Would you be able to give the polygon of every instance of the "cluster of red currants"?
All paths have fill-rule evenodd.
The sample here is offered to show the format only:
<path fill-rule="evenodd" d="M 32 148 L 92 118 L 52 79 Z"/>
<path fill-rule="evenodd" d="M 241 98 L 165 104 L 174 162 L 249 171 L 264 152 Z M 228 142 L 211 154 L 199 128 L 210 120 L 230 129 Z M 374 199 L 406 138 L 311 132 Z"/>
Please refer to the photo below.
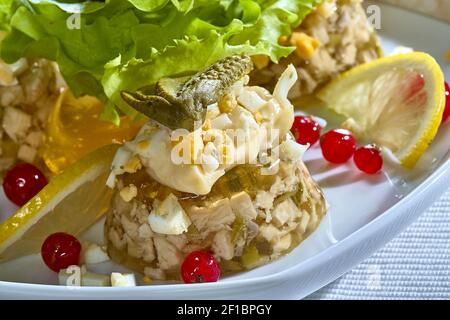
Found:
<path fill-rule="evenodd" d="M 320 138 L 320 144 L 323 156 L 328 161 L 335 164 L 341 164 L 347 162 L 352 156 L 358 169 L 369 174 L 374 174 L 379 172 L 382 168 L 383 164 L 383 160 L 380 149 L 376 145 L 372 144 L 367 145 L 357 148 L 357 142 L 355 137 L 350 131 L 343 129 L 335 129 L 327 132 L 321 138 L 321 128 L 318 122 L 311 117 L 305 116 L 297 116 L 292 127 L 292 132 L 297 142 L 304 145 L 308 144 L 312 147 Z"/>
<path fill-rule="evenodd" d="M 60 232 L 48 236 L 41 248 L 41 255 L 44 262 L 51 270 L 57 272 L 72 265 L 79 265 L 80 261 L 80 256 L 82 247 L 80 242 L 72 235 Z M 196 251 L 187 255 L 181 267 L 181 275 L 184 282 L 189 283 L 216 282 L 220 277 L 221 271 L 220 266 L 214 257 L 209 253 L 205 251 Z"/>
<path fill-rule="evenodd" d="M 80 261 L 80 256 L 82 247 L 80 242 L 72 235 L 60 232 L 48 236 L 41 247 L 41 255 L 44 262 L 51 270 L 57 272 L 72 265 L 79 265 Z M 189 254 L 184 260 L 181 267 L 181 275 L 184 282 L 189 283 L 216 282 L 220 277 L 221 271 L 220 266 L 213 255 L 205 251 L 196 251 Z"/>

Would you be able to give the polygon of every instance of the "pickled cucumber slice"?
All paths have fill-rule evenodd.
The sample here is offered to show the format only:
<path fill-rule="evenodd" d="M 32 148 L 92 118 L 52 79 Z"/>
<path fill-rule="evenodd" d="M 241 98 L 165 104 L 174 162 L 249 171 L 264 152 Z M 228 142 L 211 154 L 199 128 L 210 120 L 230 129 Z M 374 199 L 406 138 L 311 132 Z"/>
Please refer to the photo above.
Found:
<path fill-rule="evenodd" d="M 168 79 L 161 79 L 155 86 L 155 92 L 151 94 L 146 94 L 147 87 L 134 92 L 122 91 L 121 96 L 130 106 L 152 119 L 172 129 L 184 128 L 192 132 L 197 121 L 203 122 L 206 115 L 207 106 L 218 101 L 234 83 L 249 73 L 252 69 L 253 65 L 250 57 L 236 55 L 224 59 L 216 63 L 204 71 L 195 75 L 186 81 L 186 78 Z"/>

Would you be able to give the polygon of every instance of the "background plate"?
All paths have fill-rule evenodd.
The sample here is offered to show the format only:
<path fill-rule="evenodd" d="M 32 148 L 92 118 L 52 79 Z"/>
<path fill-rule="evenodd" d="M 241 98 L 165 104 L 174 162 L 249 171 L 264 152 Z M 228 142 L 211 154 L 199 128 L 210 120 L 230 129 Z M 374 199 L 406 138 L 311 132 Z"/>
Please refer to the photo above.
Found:
<path fill-rule="evenodd" d="M 330 206 L 329 213 L 317 231 L 288 256 L 261 268 L 235 276 L 226 278 L 215 284 L 145 286 L 133 288 L 72 288 L 51 285 L 56 283 L 56 276 L 45 267 L 38 255 L 23 258 L 0 265 L 0 299 L 14 298 L 135 299 L 292 299 L 304 297 L 337 278 L 370 255 L 404 229 L 448 188 L 450 179 L 450 162 L 449 158 L 450 140 L 450 121 L 441 128 L 436 139 L 414 172 L 404 172 L 388 165 L 385 172 L 371 178 L 358 172 L 351 163 L 343 166 L 333 166 L 325 163 L 317 147 L 307 153 L 305 161 L 314 177 L 323 188 Z M 430 18 L 385 5 L 380 5 L 382 28 L 379 32 L 382 37 L 384 50 L 387 54 L 399 45 L 410 46 L 417 50 L 430 53 L 439 61 L 448 79 L 450 79 L 450 67 L 445 60 L 446 53 L 450 48 L 450 25 Z M 102 221 L 84 235 L 83 239 L 101 241 Z M 0 219 L 6 217 L 15 208 L 0 194 Z M 89 269 L 99 272 L 108 272 L 124 269 L 113 264 L 103 263 Z"/>

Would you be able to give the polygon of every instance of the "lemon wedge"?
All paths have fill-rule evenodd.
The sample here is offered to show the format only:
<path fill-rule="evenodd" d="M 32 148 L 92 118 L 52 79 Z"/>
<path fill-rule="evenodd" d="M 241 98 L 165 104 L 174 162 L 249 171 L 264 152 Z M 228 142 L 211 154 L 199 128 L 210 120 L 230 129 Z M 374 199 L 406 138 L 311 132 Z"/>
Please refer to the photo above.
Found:
<path fill-rule="evenodd" d="M 103 215 L 108 210 L 113 191 L 105 185 L 110 170 L 110 166 L 118 145 L 109 145 L 96 150 L 69 167 L 60 175 L 53 178 L 49 184 L 12 216 L 0 225 L 0 262 L 39 252 L 43 242 L 48 235 L 57 232 L 66 232 L 74 235 L 78 235 L 89 227 Z"/>
<path fill-rule="evenodd" d="M 418 52 L 414 52 L 382 58 L 366 64 L 358 66 L 340 75 L 318 93 L 318 98 L 326 103 L 329 108 L 348 119 L 342 125 L 356 134 L 360 140 L 386 147 L 390 149 L 404 167 L 413 168 L 434 138 L 440 125 L 445 105 L 444 78 L 442 70 L 434 58 L 427 54 Z"/>
<path fill-rule="evenodd" d="M 100 119 L 100 115 L 104 108 L 104 104 L 96 98 L 91 96 L 83 96 L 79 98 L 75 98 L 70 90 L 65 89 L 59 96 L 49 116 L 47 124 L 46 141 L 41 151 L 45 163 L 52 173 L 59 174 L 67 167 L 85 155 L 105 145 L 127 141 L 133 139 L 144 122 L 133 122 L 126 117 L 121 117 L 120 127 L 114 124 Z"/>

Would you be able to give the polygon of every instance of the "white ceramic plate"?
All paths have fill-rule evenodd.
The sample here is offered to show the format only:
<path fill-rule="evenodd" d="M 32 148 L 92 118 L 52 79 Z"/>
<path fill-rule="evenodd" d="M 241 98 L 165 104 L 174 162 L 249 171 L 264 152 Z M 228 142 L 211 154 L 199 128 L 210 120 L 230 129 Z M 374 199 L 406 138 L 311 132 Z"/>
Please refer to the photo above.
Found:
<path fill-rule="evenodd" d="M 223 279 L 218 283 L 194 285 L 159 285 L 128 288 L 72 288 L 56 285 L 56 276 L 45 267 L 38 255 L 23 258 L 0 265 L 0 298 L 92 299 L 296 299 L 304 297 L 332 281 L 369 256 L 409 225 L 450 186 L 450 161 L 449 157 L 450 143 L 450 120 L 440 131 L 437 138 L 414 172 L 401 172 L 388 165 L 385 173 L 372 177 L 359 173 L 351 163 L 343 166 L 332 166 L 325 163 L 317 147 L 307 153 L 305 160 L 314 177 L 323 188 L 331 207 L 327 216 L 314 234 L 289 255 L 269 265 L 235 276 Z M 409 46 L 421 51 L 429 52 L 440 62 L 448 79 L 450 79 L 450 66 L 445 61 L 445 54 L 450 48 L 450 25 L 442 22 L 382 4 L 382 30 L 378 31 L 382 35 L 384 49 L 387 54 L 399 45 Z M 82 238 L 100 241 L 102 225 L 101 221 Z M 0 195 L 0 217 L 4 218 L 15 209 Z M 109 272 L 122 269 L 108 262 L 89 268 L 99 272 Z"/>

